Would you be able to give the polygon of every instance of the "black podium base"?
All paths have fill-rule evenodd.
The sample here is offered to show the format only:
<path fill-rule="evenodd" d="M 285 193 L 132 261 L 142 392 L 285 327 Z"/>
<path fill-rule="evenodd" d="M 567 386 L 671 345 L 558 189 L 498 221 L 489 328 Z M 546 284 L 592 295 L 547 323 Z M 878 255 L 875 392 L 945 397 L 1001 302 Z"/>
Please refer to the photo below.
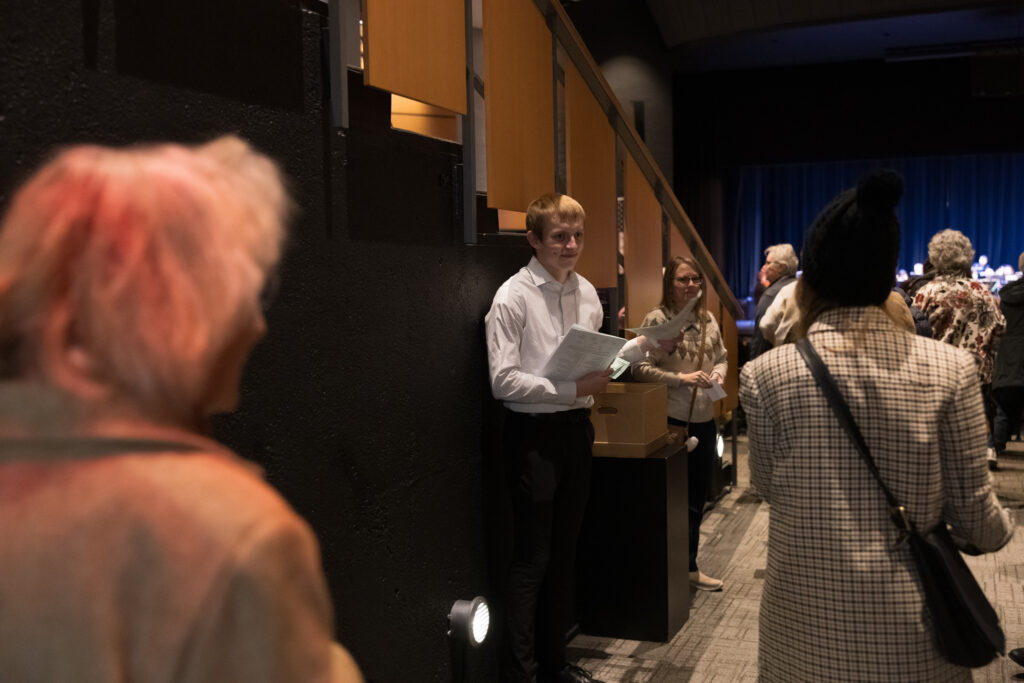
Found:
<path fill-rule="evenodd" d="M 590 501 L 581 533 L 578 557 L 578 619 L 582 632 L 597 636 L 665 642 L 671 639 L 688 618 L 690 598 L 688 575 L 687 484 L 686 452 L 680 443 L 663 447 L 645 458 L 595 457 Z"/>

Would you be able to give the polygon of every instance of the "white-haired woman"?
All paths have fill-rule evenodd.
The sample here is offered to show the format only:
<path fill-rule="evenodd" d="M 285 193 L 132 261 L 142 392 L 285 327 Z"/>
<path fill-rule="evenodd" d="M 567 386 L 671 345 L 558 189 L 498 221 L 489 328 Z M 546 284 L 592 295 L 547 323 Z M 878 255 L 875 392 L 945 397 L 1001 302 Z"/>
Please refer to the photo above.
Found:
<path fill-rule="evenodd" d="M 260 295 L 279 258 L 289 201 L 274 163 L 231 136 L 197 147 L 162 145 L 119 150 L 95 146 L 71 147 L 46 164 L 16 193 L 0 230 L 0 563 L 0 681 L 134 681 L 361 681 L 352 659 L 333 640 L 332 610 L 313 532 L 251 466 L 203 434 L 209 414 L 234 409 L 242 367 L 253 345 L 266 332 Z"/>
<path fill-rule="evenodd" d="M 758 276 L 767 283 L 764 291 L 757 299 L 755 317 L 754 332 L 749 345 L 749 358 L 752 359 L 772 348 L 772 343 L 765 338 L 761 328 L 761 323 L 766 313 L 780 293 L 790 285 L 794 284 L 799 262 L 795 251 L 791 244 L 785 243 L 768 246 L 765 250 L 765 262 Z"/>
<path fill-rule="evenodd" d="M 933 338 L 967 351 L 974 357 L 978 370 L 978 380 L 982 388 L 986 416 L 991 434 L 996 407 L 991 396 L 991 389 L 996 351 L 1006 327 L 1005 319 L 1000 311 L 996 300 L 984 285 L 971 277 L 971 268 L 974 252 L 970 239 L 959 230 L 947 229 L 934 235 L 928 244 L 929 258 L 935 269 L 935 277 L 917 291 L 914 297 L 914 306 L 928 315 Z M 996 452 L 990 447 L 988 454 L 989 467 L 994 470 L 997 466 Z"/>

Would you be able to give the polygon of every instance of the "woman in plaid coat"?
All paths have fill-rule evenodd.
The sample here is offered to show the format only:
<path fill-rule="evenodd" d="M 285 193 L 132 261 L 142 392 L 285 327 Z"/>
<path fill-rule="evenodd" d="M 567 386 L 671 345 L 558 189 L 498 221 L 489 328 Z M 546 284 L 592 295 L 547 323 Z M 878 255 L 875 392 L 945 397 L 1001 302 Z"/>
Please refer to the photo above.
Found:
<path fill-rule="evenodd" d="M 766 571 L 759 626 L 759 672 L 762 681 L 971 681 L 970 670 L 947 663 L 936 650 L 914 562 L 889 517 L 885 498 L 836 418 L 794 345 L 784 345 L 744 366 L 739 397 L 747 413 L 752 483 L 771 506 Z M 965 351 L 898 329 L 880 308 L 891 288 L 899 246 L 899 226 L 893 210 L 902 192 L 902 180 L 893 172 L 870 175 L 831 201 L 806 233 L 801 260 L 806 268 L 797 293 L 804 331 L 836 380 L 886 482 L 918 528 L 928 528 L 945 518 L 956 536 L 986 552 L 1000 549 L 1012 536 L 1012 523 L 993 493 L 986 462 L 986 427 L 975 363 Z M 906 420 L 907 405 L 913 405 L 913 420 Z"/>

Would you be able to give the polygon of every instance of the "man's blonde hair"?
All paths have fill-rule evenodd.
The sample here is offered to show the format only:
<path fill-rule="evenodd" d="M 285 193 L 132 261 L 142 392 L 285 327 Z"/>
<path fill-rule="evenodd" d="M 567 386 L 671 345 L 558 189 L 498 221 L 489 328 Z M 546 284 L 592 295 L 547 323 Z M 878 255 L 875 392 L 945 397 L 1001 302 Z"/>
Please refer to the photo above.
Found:
<path fill-rule="evenodd" d="M 34 377 L 63 389 L 61 369 L 71 350 L 86 361 L 90 379 L 119 401 L 128 401 L 149 416 L 177 420 L 193 418 L 222 353 L 259 311 L 259 297 L 266 278 L 279 259 L 291 203 L 276 164 L 235 137 L 224 137 L 196 147 L 166 144 L 120 149 L 82 145 L 65 150 L 35 173 L 15 195 L 0 230 L 0 372 L 9 377 Z"/>
<path fill-rule="evenodd" d="M 527 210 L 526 221 L 526 228 L 528 232 L 532 232 L 540 241 L 544 239 L 544 228 L 549 218 L 553 217 L 563 221 L 585 220 L 585 212 L 582 206 L 574 199 L 567 195 L 556 193 L 549 193 L 543 195 L 532 202 Z"/>

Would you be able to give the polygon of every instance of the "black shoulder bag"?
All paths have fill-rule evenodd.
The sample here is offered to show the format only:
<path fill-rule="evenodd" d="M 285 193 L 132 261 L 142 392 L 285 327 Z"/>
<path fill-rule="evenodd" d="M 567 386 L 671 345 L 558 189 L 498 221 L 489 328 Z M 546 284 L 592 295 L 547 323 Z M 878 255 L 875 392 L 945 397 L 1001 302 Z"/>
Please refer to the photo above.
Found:
<path fill-rule="evenodd" d="M 833 411 L 879 485 L 888 502 L 891 519 L 907 540 L 918 572 L 926 606 L 931 616 L 937 649 L 948 662 L 965 667 L 978 667 L 986 665 L 1005 650 L 1005 638 L 997 615 L 964 561 L 943 521 L 923 533 L 917 530 L 908 517 L 904 508 L 884 483 L 862 435 L 832 376 L 808 339 L 802 338 L 795 344 Z"/>

